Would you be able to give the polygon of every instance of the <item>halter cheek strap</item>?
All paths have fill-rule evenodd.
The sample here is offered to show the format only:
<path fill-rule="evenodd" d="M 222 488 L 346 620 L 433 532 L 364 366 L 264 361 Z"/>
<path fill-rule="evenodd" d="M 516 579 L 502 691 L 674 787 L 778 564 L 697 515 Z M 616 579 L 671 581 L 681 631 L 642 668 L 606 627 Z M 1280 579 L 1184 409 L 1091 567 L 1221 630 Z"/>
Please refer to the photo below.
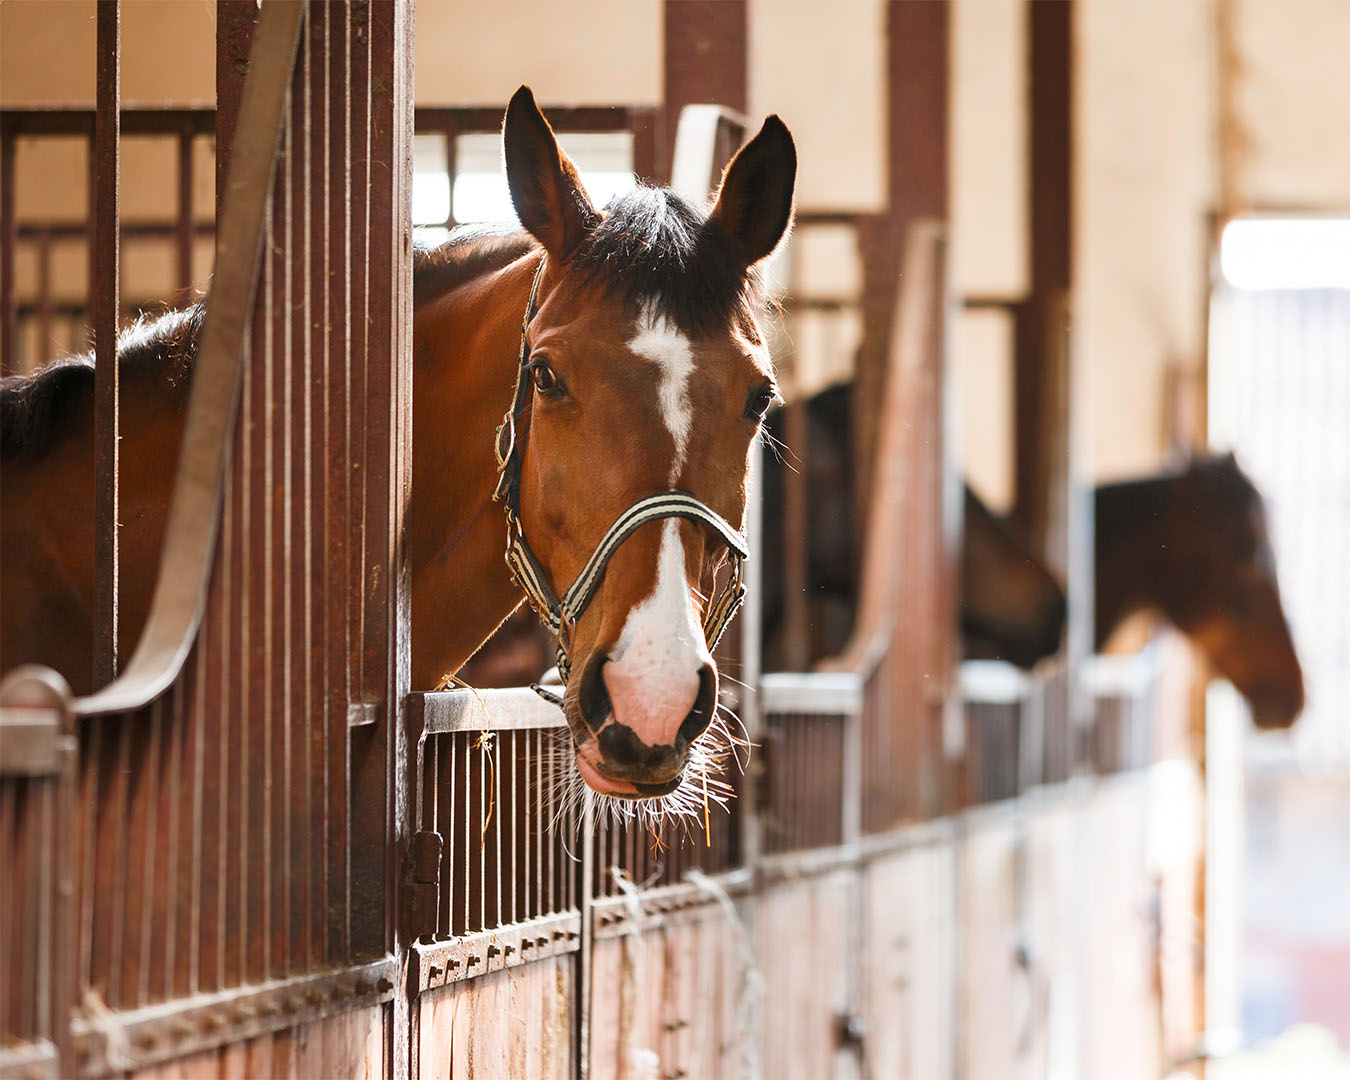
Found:
<path fill-rule="evenodd" d="M 570 641 L 572 630 L 599 588 L 608 563 L 621 544 L 645 523 L 668 518 L 681 518 L 706 525 L 728 548 L 732 575 L 705 615 L 703 629 L 709 650 L 713 650 L 744 599 L 743 564 L 749 553 L 740 531 L 690 493 L 674 490 L 650 495 L 634 503 L 614 521 L 571 586 L 559 600 L 549 585 L 547 574 L 526 540 L 520 516 L 520 484 L 523 458 L 517 432 L 530 399 L 530 382 L 526 376 L 529 354 L 527 331 L 536 309 L 545 262 L 542 258 L 534 276 L 522 325 L 513 403 L 496 432 L 495 447 L 499 473 L 493 499 L 503 504 L 507 521 L 506 560 L 513 582 L 519 586 L 557 643 L 558 670 L 565 684 L 570 676 Z M 561 698 L 540 687 L 534 688 L 547 699 L 561 705 Z"/>

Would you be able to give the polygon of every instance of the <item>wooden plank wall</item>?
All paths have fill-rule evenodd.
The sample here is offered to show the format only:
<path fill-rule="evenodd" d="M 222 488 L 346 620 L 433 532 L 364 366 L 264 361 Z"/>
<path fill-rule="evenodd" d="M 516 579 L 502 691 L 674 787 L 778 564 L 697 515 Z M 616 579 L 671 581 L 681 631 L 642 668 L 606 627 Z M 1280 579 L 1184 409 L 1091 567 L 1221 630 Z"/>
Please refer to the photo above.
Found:
<path fill-rule="evenodd" d="M 762 1076 L 849 1077 L 860 1075 L 860 1059 L 846 1046 L 841 1046 L 839 1023 L 853 1008 L 854 972 L 860 942 L 856 939 L 858 878 L 854 870 L 840 870 L 776 886 L 759 897 L 755 917 L 760 969 L 764 986 L 761 1012 Z"/>
<path fill-rule="evenodd" d="M 572 1041 L 576 979 L 574 955 L 545 960 L 461 982 L 423 994 L 417 1006 L 418 1058 L 417 1075 L 428 1080 L 459 1080 L 470 1077 L 509 1077 L 515 1080 L 564 1080 L 571 1075 Z"/>
<path fill-rule="evenodd" d="M 378 1006 L 328 1018 L 294 1029 L 287 1029 L 229 1045 L 134 1074 L 137 1080 L 255 1080 L 267 1077 L 341 1077 L 356 1080 L 382 1080 L 389 1075 L 384 1035 L 388 1007 Z"/>
<path fill-rule="evenodd" d="M 743 1025 L 754 1002 L 755 988 L 746 982 L 754 976 L 743 960 L 749 943 L 743 928 L 730 921 L 719 907 L 707 906 L 676 920 L 665 921 L 659 928 L 596 941 L 593 951 L 589 1059 L 591 1080 L 617 1080 L 628 1077 L 708 1077 L 740 1075 L 745 1052 L 752 1049 L 745 1038 Z"/>
<path fill-rule="evenodd" d="M 913 849 L 871 861 L 864 870 L 864 939 L 861 974 L 867 1030 L 864 1045 L 865 1075 L 915 1080 L 956 1075 L 958 924 L 956 917 L 958 848 L 946 839 L 916 845 Z"/>

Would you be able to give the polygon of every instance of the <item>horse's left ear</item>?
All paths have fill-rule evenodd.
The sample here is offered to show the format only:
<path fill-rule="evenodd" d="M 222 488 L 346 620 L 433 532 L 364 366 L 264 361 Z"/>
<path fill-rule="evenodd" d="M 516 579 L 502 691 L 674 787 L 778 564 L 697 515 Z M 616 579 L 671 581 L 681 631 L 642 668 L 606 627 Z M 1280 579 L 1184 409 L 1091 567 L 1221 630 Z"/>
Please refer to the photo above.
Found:
<path fill-rule="evenodd" d="M 734 241 L 748 267 L 771 254 L 786 234 L 791 224 L 797 159 L 794 142 L 787 128 L 775 114 L 765 120 L 759 133 L 737 153 L 725 170 L 716 201 L 710 216 Z"/>
<path fill-rule="evenodd" d="M 551 127 L 539 109 L 529 86 L 521 86 L 511 99 L 504 119 L 503 136 L 506 173 L 513 204 L 521 223 L 557 262 L 566 259 L 600 218 L 584 189 L 575 166 L 559 147 Z"/>

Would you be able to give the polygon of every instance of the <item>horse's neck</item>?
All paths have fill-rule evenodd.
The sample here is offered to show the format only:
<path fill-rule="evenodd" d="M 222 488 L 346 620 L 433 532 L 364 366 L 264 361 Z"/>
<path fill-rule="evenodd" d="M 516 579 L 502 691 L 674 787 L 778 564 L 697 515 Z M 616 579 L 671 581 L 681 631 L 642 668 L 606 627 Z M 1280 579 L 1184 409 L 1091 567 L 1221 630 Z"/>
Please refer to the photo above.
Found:
<path fill-rule="evenodd" d="M 1095 608 L 1096 642 L 1099 647 L 1125 617 L 1142 608 L 1162 607 L 1165 598 L 1158 593 L 1161 579 L 1157 558 L 1167 550 L 1170 516 L 1167 511 L 1175 481 L 1170 476 L 1101 486 L 1095 492 Z"/>
<path fill-rule="evenodd" d="M 413 485 L 408 523 L 412 586 L 412 676 L 415 687 L 429 688 L 460 667 L 520 601 L 522 595 L 509 581 L 504 562 L 505 518 L 491 498 L 496 479 L 494 432 L 510 402 L 518 351 L 520 327 L 534 265 L 530 259 L 419 305 L 414 321 Z"/>

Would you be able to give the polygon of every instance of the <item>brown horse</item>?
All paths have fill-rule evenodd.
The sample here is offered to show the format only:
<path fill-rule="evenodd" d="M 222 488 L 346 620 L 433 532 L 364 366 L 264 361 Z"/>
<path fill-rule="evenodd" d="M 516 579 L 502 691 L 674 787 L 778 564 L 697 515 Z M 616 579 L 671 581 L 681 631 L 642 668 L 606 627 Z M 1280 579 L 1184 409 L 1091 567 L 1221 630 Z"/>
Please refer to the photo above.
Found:
<path fill-rule="evenodd" d="M 758 319 L 765 301 L 755 266 L 776 248 L 790 226 L 796 161 L 792 138 L 776 116 L 732 160 L 708 214 L 664 189 L 642 188 L 597 211 L 528 89 L 521 87 L 509 105 L 504 124 L 505 170 L 523 233 L 458 240 L 415 257 L 412 495 L 407 526 L 411 584 L 413 686 L 431 689 L 462 665 L 522 599 L 521 585 L 556 628 L 573 673 L 563 699 L 581 777 L 597 792 L 625 799 L 688 796 L 686 765 L 708 761 L 707 742 L 717 703 L 717 674 L 704 629 L 722 626 L 736 596 L 717 589 L 717 573 L 739 546 L 750 449 L 778 392 Z M 76 676 L 88 669 L 92 643 L 92 501 L 73 498 L 92 468 L 92 376 L 89 358 L 76 358 L 4 384 L 0 648 L 5 666 L 35 660 Z M 189 311 L 122 338 L 122 639 L 134 643 L 145 621 L 181 426 L 199 313 Z M 497 499 L 508 509 L 513 572 L 502 562 L 507 524 Z"/>
<path fill-rule="evenodd" d="M 1250 703 L 1255 723 L 1262 728 L 1289 727 L 1304 706 L 1303 678 L 1281 602 L 1262 497 L 1231 455 L 1192 461 L 1185 470 L 1099 487 L 1095 494 L 1096 638 L 1099 648 L 1127 615 L 1144 608 L 1158 611 L 1194 641 L 1221 675 L 1230 680 Z"/>

